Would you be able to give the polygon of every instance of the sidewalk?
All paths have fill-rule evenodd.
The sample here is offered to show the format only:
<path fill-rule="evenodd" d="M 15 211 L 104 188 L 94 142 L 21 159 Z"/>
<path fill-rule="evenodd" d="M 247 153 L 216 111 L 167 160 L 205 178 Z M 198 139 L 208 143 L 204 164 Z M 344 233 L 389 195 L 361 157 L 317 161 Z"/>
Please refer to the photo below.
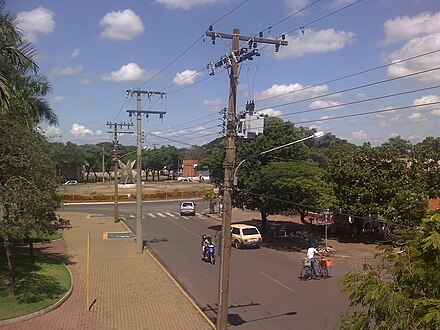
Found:
<path fill-rule="evenodd" d="M 376 244 L 367 244 L 359 242 L 340 242 L 335 239 L 328 239 L 328 246 L 333 248 L 335 251 L 330 253 L 331 258 L 350 259 L 374 259 L 376 251 Z M 232 215 L 232 223 L 237 222 L 250 221 L 255 220 L 259 222 L 261 218 L 260 213 L 256 211 L 244 210 L 234 208 Z M 268 222 L 277 221 L 286 221 L 300 223 L 300 220 L 291 217 L 280 215 L 270 215 L 268 218 Z M 222 219 L 216 214 L 206 214 L 206 215 L 219 221 Z"/>
<path fill-rule="evenodd" d="M 70 220 L 73 228 L 64 232 L 64 239 L 41 247 L 44 252 L 67 260 L 68 267 L 73 277 L 73 291 L 69 298 L 58 308 L 43 315 L 21 322 L 0 326 L 1 330 L 85 329 L 190 329 L 199 330 L 212 329 L 213 325 L 150 253 L 136 254 L 134 238 L 125 238 L 103 239 L 103 232 L 122 232 L 127 231 L 122 222 L 115 224 L 112 218 L 87 218 L 85 214 L 62 213 L 61 216 Z M 90 275 L 91 285 L 90 303 L 96 301 L 86 313 L 86 254 L 88 233 L 90 234 L 91 268 Z"/>

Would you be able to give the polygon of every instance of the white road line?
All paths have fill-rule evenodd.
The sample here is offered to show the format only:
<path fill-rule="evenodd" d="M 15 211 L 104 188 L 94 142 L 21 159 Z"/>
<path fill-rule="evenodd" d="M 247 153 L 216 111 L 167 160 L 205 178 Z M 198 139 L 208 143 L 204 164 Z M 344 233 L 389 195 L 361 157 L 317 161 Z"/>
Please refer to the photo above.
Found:
<path fill-rule="evenodd" d="M 177 218 L 177 216 L 171 213 L 167 212 L 166 214 L 174 218 Z"/>
<path fill-rule="evenodd" d="M 275 279 L 268 275 L 260 271 L 259 272 L 259 273 L 276 283 L 281 286 L 291 291 L 292 292 L 294 292 L 294 289 L 291 288 Z"/>
<path fill-rule="evenodd" d="M 157 213 L 157 215 L 159 215 L 161 217 L 165 218 L 166 216 L 161 213 Z"/>
<path fill-rule="evenodd" d="M 152 213 L 147 213 L 150 217 L 155 218 L 156 218 L 156 215 Z"/>

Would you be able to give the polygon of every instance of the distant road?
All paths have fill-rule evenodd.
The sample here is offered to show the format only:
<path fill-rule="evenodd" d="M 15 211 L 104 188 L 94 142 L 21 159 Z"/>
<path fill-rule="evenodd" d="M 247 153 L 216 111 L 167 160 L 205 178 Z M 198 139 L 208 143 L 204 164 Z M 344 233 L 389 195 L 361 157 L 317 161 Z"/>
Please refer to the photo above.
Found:
<path fill-rule="evenodd" d="M 330 271 L 331 278 L 324 280 L 301 282 L 299 278 L 301 253 L 285 252 L 263 247 L 259 249 L 242 250 L 232 249 L 230 277 L 229 321 L 234 329 L 299 329 L 310 330 L 326 328 L 331 329 L 338 328 L 339 322 L 338 315 L 347 309 L 347 297 L 340 293 L 339 280 L 354 267 L 349 261 L 339 260 Z M 214 266 L 201 261 L 200 241 L 202 234 L 209 233 L 215 235 L 220 229 L 220 222 L 206 217 L 199 213 L 208 208 L 207 202 L 199 200 L 196 207 L 197 215 L 181 217 L 179 213 L 179 201 L 164 201 L 143 203 L 143 238 L 153 252 L 173 275 L 195 299 L 208 316 L 213 319 L 217 309 L 219 262 Z M 113 205 L 71 205 L 63 207 L 63 211 L 94 213 L 113 216 Z M 136 228 L 135 221 L 136 208 L 135 203 L 119 205 L 119 210 L 129 228 L 134 232 Z"/>

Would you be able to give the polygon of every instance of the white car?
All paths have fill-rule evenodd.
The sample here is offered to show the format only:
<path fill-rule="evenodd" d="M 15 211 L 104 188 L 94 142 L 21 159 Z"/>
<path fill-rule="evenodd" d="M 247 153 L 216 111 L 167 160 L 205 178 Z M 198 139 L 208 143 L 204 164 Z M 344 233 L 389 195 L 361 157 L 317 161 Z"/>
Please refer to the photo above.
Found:
<path fill-rule="evenodd" d="M 77 185 L 78 183 L 78 181 L 76 180 L 70 180 L 66 181 L 63 185 Z"/>
<path fill-rule="evenodd" d="M 244 224 L 237 223 L 233 223 L 231 226 L 232 243 L 235 248 L 239 249 L 245 247 L 254 247 L 259 248 L 262 243 L 262 237 L 259 231 L 255 226 Z"/>
<path fill-rule="evenodd" d="M 180 182 L 192 182 L 192 179 L 187 177 L 179 177 L 178 180 Z"/>
<path fill-rule="evenodd" d="M 186 215 L 190 215 L 194 216 L 196 212 L 195 211 L 195 203 L 191 201 L 185 201 L 180 204 L 180 215 L 182 216 Z"/>

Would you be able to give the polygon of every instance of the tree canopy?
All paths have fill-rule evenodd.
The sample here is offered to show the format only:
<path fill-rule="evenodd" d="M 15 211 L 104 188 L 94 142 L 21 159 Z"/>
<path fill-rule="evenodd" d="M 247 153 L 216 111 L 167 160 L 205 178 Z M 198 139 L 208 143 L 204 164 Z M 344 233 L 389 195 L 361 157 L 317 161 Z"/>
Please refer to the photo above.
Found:
<path fill-rule="evenodd" d="M 348 274 L 340 281 L 344 292 L 348 293 L 351 309 L 345 313 L 341 329 L 375 329 L 379 330 L 398 329 L 440 329 L 440 213 L 424 220 L 420 227 L 401 230 L 401 241 L 405 244 L 398 252 L 390 246 L 381 246 L 377 258 L 381 261 L 377 266 L 365 265 L 362 271 L 355 271 Z"/>

